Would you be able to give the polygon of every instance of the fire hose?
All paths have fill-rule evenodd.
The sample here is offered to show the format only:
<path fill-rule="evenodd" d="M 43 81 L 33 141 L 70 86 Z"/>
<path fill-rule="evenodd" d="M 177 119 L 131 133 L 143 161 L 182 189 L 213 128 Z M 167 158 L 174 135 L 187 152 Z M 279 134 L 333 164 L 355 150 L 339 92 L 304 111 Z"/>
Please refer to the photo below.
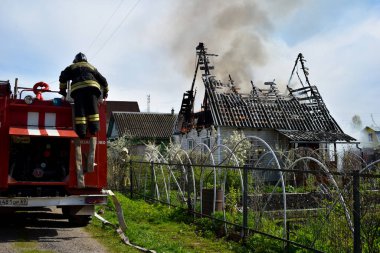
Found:
<path fill-rule="evenodd" d="M 120 203 L 114 194 L 111 190 L 103 190 L 102 192 L 110 196 L 115 207 L 118 220 L 119 224 L 119 226 L 113 224 L 108 221 L 95 212 L 94 216 L 100 220 L 104 225 L 108 225 L 114 228 L 120 237 L 123 242 L 124 243 L 129 246 L 133 247 L 143 252 L 156 253 L 156 251 L 147 249 L 137 245 L 132 244 L 129 240 L 129 238 L 125 235 L 127 228 L 124 218 L 122 208 Z"/>

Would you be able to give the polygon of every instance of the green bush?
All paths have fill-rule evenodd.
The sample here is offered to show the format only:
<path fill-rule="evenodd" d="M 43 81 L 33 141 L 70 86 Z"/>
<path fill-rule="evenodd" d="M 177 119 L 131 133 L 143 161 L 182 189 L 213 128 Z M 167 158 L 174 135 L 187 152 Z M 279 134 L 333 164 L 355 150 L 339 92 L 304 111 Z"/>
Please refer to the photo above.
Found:
<path fill-rule="evenodd" d="M 254 234 L 254 235 L 249 237 L 247 240 L 247 248 L 251 250 L 253 252 L 262 252 L 273 253 L 284 252 L 284 248 L 282 244 L 282 242 L 274 240 L 273 239 L 263 235 L 258 234 Z"/>

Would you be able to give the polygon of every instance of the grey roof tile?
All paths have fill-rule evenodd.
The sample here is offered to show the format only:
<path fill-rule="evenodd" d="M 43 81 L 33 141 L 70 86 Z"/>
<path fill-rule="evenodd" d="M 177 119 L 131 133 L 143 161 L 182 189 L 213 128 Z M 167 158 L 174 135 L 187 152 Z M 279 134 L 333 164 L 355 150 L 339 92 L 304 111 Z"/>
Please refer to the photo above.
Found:
<path fill-rule="evenodd" d="M 144 113 L 122 112 L 113 112 L 112 114 L 117 129 L 120 137 L 125 134 L 129 134 L 136 138 L 168 138 L 172 136 L 177 116 L 176 114 L 164 113 Z"/>

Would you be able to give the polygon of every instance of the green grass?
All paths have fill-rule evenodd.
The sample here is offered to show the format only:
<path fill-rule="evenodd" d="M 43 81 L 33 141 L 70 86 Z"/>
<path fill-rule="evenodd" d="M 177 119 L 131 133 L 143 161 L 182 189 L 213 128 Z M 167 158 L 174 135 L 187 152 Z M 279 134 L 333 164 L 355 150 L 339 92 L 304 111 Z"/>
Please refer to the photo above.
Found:
<path fill-rule="evenodd" d="M 120 194 L 116 194 L 123 208 L 124 215 L 128 228 L 126 234 L 131 242 L 142 247 L 154 250 L 158 252 L 176 252 L 180 253 L 201 252 L 216 252 L 220 253 L 229 252 L 248 252 L 239 244 L 232 242 L 228 242 L 222 239 L 217 239 L 213 236 L 206 238 L 197 235 L 196 226 L 182 222 L 186 216 L 182 215 L 180 210 L 160 205 L 152 205 L 140 200 L 131 200 Z M 86 229 L 111 252 L 142 252 L 123 244 L 118 235 L 112 227 L 103 225 L 98 219 L 94 218 L 91 224 Z M 110 200 L 108 206 L 100 207 L 106 211 L 101 215 L 113 224 L 117 224 L 117 218 Z"/>
<path fill-rule="evenodd" d="M 20 236 L 21 237 L 20 241 L 15 242 L 13 245 L 14 252 L 21 253 L 53 253 L 53 251 L 47 250 L 42 250 L 38 249 L 38 241 L 33 240 L 31 241 L 28 240 L 28 236 L 27 233 L 23 232 Z"/>
<path fill-rule="evenodd" d="M 38 242 L 34 241 L 19 241 L 14 243 L 14 247 L 19 248 L 26 248 L 24 249 L 36 248 L 38 246 Z"/>
<path fill-rule="evenodd" d="M 13 244 L 14 252 L 23 253 L 53 253 L 53 251 L 47 250 L 42 250 L 38 249 L 38 242 L 36 241 L 32 241 L 28 242 L 24 241 L 19 241 L 21 242 L 16 242 Z"/>
<path fill-rule="evenodd" d="M 19 251 L 17 252 L 24 253 L 54 253 L 53 251 L 47 250 L 49 251 L 45 250 L 32 249 L 30 250 L 25 250 Z"/>

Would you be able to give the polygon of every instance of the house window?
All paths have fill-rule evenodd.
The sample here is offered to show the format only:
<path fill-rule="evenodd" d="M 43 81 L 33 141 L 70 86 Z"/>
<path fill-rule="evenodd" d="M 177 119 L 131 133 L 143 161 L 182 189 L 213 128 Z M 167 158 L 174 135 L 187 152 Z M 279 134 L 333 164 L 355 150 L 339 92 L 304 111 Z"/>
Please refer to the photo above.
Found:
<path fill-rule="evenodd" d="M 188 141 L 188 150 L 190 150 L 194 148 L 194 140 L 190 139 Z"/>
<path fill-rule="evenodd" d="M 206 146 L 210 148 L 211 144 L 210 142 L 210 138 L 203 138 L 202 141 L 202 143 L 206 145 Z M 203 150 L 205 152 L 207 152 L 208 151 L 206 147 L 204 147 Z"/>
<path fill-rule="evenodd" d="M 368 140 L 369 142 L 373 142 L 373 135 L 374 134 L 370 133 L 368 135 Z"/>

